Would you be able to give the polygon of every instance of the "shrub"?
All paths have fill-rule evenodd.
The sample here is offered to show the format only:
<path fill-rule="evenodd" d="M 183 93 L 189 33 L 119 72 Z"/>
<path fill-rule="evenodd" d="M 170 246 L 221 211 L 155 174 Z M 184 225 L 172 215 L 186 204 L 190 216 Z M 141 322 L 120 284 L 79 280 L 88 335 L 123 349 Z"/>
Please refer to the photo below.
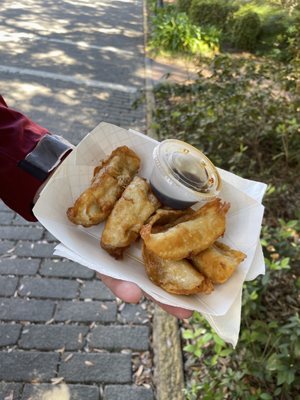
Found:
<path fill-rule="evenodd" d="M 294 178 L 300 165 L 300 117 L 299 113 L 300 96 L 296 73 L 288 66 L 264 59 L 261 63 L 252 60 L 232 58 L 225 56 L 217 56 L 211 66 L 211 75 L 210 79 L 200 76 L 195 83 L 188 86 L 170 84 L 156 88 L 156 113 L 155 118 L 159 123 L 157 130 L 161 140 L 176 132 L 177 138 L 188 142 L 206 152 L 215 164 L 251 179 L 256 179 L 268 182 L 272 187 L 265 203 L 272 205 L 273 213 L 279 216 L 292 217 L 300 202 L 300 182 Z"/>
<path fill-rule="evenodd" d="M 186 399 L 191 400 L 239 400 L 243 399 L 260 400 L 290 400 L 299 399 L 300 379 L 299 367 L 300 361 L 300 320 L 297 311 L 297 296 L 300 280 L 295 280 L 295 276 L 300 257 L 300 250 L 297 242 L 300 229 L 299 221 L 293 220 L 286 222 L 281 220 L 278 227 L 274 228 L 264 227 L 262 234 L 262 239 L 268 268 L 265 275 L 245 284 L 243 294 L 243 301 L 240 338 L 236 350 L 224 343 L 209 326 L 201 315 L 195 312 L 192 322 L 183 328 L 183 334 L 186 365 L 186 374 L 190 383 L 186 391 Z"/>
<path fill-rule="evenodd" d="M 261 27 L 260 19 L 257 13 L 252 12 L 248 12 L 235 20 L 233 31 L 233 42 L 234 46 L 241 50 L 252 51 L 256 48 L 258 35 L 259 35 Z"/>
<path fill-rule="evenodd" d="M 261 28 L 255 46 L 255 50 L 259 51 L 262 54 L 267 54 L 280 59 L 288 61 L 289 57 L 288 50 L 290 39 L 293 37 L 298 25 L 296 21 L 297 13 L 296 9 L 290 10 L 284 7 L 282 2 L 255 0 L 251 0 L 243 3 L 239 1 L 234 4 L 239 4 L 237 11 L 233 14 L 232 23 L 228 25 L 228 30 L 226 38 L 229 43 L 234 43 L 234 35 L 233 28 L 235 27 L 235 23 L 249 13 L 256 13 L 260 20 Z"/>
<path fill-rule="evenodd" d="M 291 21 L 288 17 L 287 13 L 282 11 L 283 12 L 275 12 L 271 13 L 264 18 L 263 20 L 261 34 L 262 37 L 273 37 L 280 34 L 284 34 L 287 30 Z"/>
<path fill-rule="evenodd" d="M 222 0 L 192 0 L 189 13 L 191 18 L 192 22 L 201 26 L 214 26 L 220 29 L 224 29 L 225 26 L 230 14 L 236 9 L 230 3 Z"/>
<path fill-rule="evenodd" d="M 296 64 L 300 67 L 300 9 L 299 11 L 295 18 L 294 24 L 289 30 L 289 35 L 287 41 L 288 42 L 287 57 L 288 61 L 292 60 Z M 300 8 L 300 4 L 299 7 Z"/>
<path fill-rule="evenodd" d="M 285 29 L 284 29 L 278 34 L 273 42 L 272 50 L 271 55 L 285 62 L 290 62 L 293 60 L 299 59 L 300 51 L 300 13 L 295 15 L 295 16 L 288 26 L 285 25 Z M 267 45 L 269 44 L 269 48 L 271 47 L 270 40 L 269 36 L 264 35 L 262 38 Z"/>
<path fill-rule="evenodd" d="M 214 29 L 208 29 L 206 31 L 191 23 L 190 19 L 186 13 L 178 13 L 174 7 L 168 7 L 161 10 L 153 17 L 152 24 L 152 30 L 149 42 L 149 44 L 152 50 L 165 51 L 173 53 L 185 53 L 189 54 L 214 52 L 218 50 L 218 32 Z"/>
<path fill-rule="evenodd" d="M 176 4 L 177 6 L 177 10 L 178 8 L 179 12 L 184 12 L 188 13 L 190 7 L 192 2 L 192 0 L 177 0 Z"/>
<path fill-rule="evenodd" d="M 248 327 L 244 326 L 238 346 L 235 351 L 224 343 L 211 329 L 200 315 L 193 316 L 192 327 L 183 332 L 183 337 L 191 343 L 184 348 L 188 357 L 188 363 L 193 365 L 193 370 L 197 371 L 196 366 L 200 367 L 197 375 L 196 371 L 190 379 L 191 384 L 186 388 L 186 399 L 191 400 L 239 400 L 243 399 L 260 400 L 290 400 L 299 399 L 298 395 L 300 386 L 299 368 L 300 344 L 299 340 L 300 328 L 300 320 L 297 314 L 282 323 L 275 321 L 266 322 L 258 319 L 246 320 Z M 254 306 L 255 296 L 255 291 L 249 300 Z M 199 349 L 200 357 L 195 352 L 195 348 Z M 204 366 L 199 365 L 201 362 Z"/>

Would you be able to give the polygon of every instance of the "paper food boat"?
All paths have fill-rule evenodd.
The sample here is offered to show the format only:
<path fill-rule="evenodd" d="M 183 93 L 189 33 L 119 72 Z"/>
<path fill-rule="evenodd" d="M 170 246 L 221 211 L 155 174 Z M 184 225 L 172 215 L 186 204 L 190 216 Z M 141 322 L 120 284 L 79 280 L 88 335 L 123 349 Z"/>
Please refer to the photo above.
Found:
<path fill-rule="evenodd" d="M 226 221 L 226 231 L 221 241 L 233 248 L 243 252 L 248 256 L 234 274 L 225 284 L 215 286 L 213 293 L 209 295 L 201 294 L 189 296 L 172 295 L 152 283 L 148 278 L 145 272 L 141 255 L 141 243 L 137 242 L 126 252 L 123 260 L 115 260 L 100 247 L 99 243 L 104 223 L 88 228 L 77 226 L 70 222 L 66 215 L 67 208 L 73 205 L 76 198 L 89 186 L 94 168 L 100 160 L 108 155 L 119 146 L 126 145 L 135 151 L 141 159 L 141 168 L 138 175 L 149 179 L 152 169 L 152 153 L 157 141 L 136 131 L 126 130 L 107 123 L 101 123 L 83 139 L 55 172 L 43 190 L 33 210 L 36 217 L 47 230 L 61 242 L 54 253 L 70 259 L 104 274 L 116 278 L 133 282 L 137 284 L 147 293 L 159 302 L 198 311 L 211 316 L 223 316 L 230 311 L 234 304 L 240 297 L 242 287 L 247 275 L 254 277 L 264 272 L 264 261 L 259 239 L 264 208 L 260 202 L 267 186 L 263 183 L 246 180 L 224 170 L 219 170 L 223 183 L 223 187 L 219 197 L 231 204 Z"/>

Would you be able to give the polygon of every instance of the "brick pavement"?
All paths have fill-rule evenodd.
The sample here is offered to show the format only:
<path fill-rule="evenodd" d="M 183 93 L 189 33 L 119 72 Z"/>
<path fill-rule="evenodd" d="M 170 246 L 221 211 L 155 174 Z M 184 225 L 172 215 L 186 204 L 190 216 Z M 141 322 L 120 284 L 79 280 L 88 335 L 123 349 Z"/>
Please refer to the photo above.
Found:
<path fill-rule="evenodd" d="M 95 272 L 76 263 L 51 256 L 52 251 L 57 242 L 46 238 L 48 233 L 37 223 L 28 224 L 25 220 L 23 225 L 18 217 L 1 202 L 0 211 L 2 219 L 0 235 L 3 246 L 0 262 L 0 399 L 26 400 L 33 399 L 42 399 L 45 392 L 59 387 L 63 394 L 64 386 L 51 384 L 58 378 L 64 378 L 70 399 L 113 400 L 154 400 L 153 392 L 148 382 L 144 385 L 136 386 L 135 378 L 138 368 L 151 369 L 150 343 L 151 325 L 151 315 L 147 309 L 147 304 L 143 302 L 137 305 L 124 304 L 114 296 L 100 280 L 95 277 Z M 29 230 L 27 236 L 17 234 L 15 238 L 10 234 L 15 227 Z"/>
<path fill-rule="evenodd" d="M 125 304 L 115 297 L 95 276 L 94 271 L 73 262 L 52 256 L 57 241 L 38 223 L 28 223 L 0 202 L 0 400 L 59 400 L 154 400 L 155 395 L 151 383 L 151 313 L 146 302 L 135 305 Z M 58 0 L 51 5 L 45 0 L 23 0 L 21 6 L 8 0 L 3 0 L 1 4 L 0 29 L 0 80 L 1 92 L 11 106 L 21 110 L 49 130 L 62 135 L 76 144 L 101 121 L 145 131 L 145 111 L 143 105 L 133 110 L 132 105 L 144 85 L 144 58 L 142 0 L 127 2 L 115 0 L 97 0 L 93 2 Z"/>

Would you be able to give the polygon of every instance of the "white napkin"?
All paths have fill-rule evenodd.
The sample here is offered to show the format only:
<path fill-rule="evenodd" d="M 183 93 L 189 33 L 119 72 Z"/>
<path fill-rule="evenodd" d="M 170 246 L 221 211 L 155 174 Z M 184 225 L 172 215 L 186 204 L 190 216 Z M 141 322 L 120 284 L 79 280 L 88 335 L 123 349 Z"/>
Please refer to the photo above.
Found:
<path fill-rule="evenodd" d="M 252 279 L 264 271 L 264 264 L 259 239 L 264 207 L 260 203 L 266 188 L 266 184 L 243 179 L 227 171 L 219 170 L 223 183 L 223 188 L 219 196 L 225 201 L 230 202 L 231 206 L 227 216 L 226 231 L 222 241 L 230 246 L 247 254 L 247 258 L 239 267 L 231 279 L 224 284 L 216 286 L 214 292 L 210 295 L 179 296 L 170 294 L 153 284 L 146 276 L 141 255 L 141 247 L 139 243 L 132 245 L 122 261 L 116 261 L 99 246 L 99 241 L 104 224 L 88 228 L 73 225 L 66 216 L 66 211 L 85 188 L 89 186 L 94 167 L 106 155 L 119 146 L 126 145 L 133 149 L 140 157 L 142 166 L 139 175 L 149 179 L 152 169 L 152 151 L 158 142 L 136 131 L 126 130 L 107 123 L 101 123 L 89 134 L 85 137 L 55 172 L 41 193 L 33 211 L 38 219 L 61 243 L 55 250 L 55 254 L 65 257 L 107 275 L 120 279 L 131 281 L 137 284 L 147 293 L 160 302 L 201 312 L 217 331 L 221 338 L 233 344 L 237 342 L 240 323 L 241 293 L 243 283 L 248 275 Z"/>

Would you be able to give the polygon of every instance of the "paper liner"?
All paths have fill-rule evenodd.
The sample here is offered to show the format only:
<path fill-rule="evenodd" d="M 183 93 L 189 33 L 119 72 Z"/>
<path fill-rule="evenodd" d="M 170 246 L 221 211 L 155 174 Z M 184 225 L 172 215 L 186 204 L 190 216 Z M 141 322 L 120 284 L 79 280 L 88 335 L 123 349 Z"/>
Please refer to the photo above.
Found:
<path fill-rule="evenodd" d="M 239 299 L 243 283 L 248 275 L 252 279 L 259 274 L 264 272 L 264 265 L 259 238 L 264 208 L 261 203 L 262 198 L 266 188 L 265 184 L 241 178 L 229 172 L 218 169 L 224 185 L 219 197 L 231 204 L 227 217 L 225 234 L 221 241 L 233 248 L 244 252 L 248 256 L 234 274 L 225 284 L 215 286 L 214 292 L 209 295 L 182 296 L 169 294 L 152 283 L 145 274 L 141 253 L 141 243 L 137 243 L 131 246 L 122 261 L 116 261 L 99 246 L 100 238 L 104 223 L 88 228 L 74 225 L 68 219 L 66 215 L 67 208 L 72 206 L 77 197 L 89 186 L 94 168 L 102 158 L 108 155 L 119 146 L 126 145 L 135 151 L 141 159 L 141 168 L 138 175 L 149 179 L 152 169 L 152 152 L 158 142 L 136 131 L 126 130 L 107 123 L 101 123 L 89 134 L 85 137 L 55 172 L 41 193 L 33 211 L 37 219 L 64 245 L 57 248 L 56 254 L 71 259 L 97 271 L 115 278 L 131 281 L 137 284 L 147 293 L 155 299 L 163 303 L 198 311 L 211 317 L 218 316 L 224 316 L 235 307 L 235 302 Z M 236 321 L 239 327 L 239 320 L 236 315 Z"/>

